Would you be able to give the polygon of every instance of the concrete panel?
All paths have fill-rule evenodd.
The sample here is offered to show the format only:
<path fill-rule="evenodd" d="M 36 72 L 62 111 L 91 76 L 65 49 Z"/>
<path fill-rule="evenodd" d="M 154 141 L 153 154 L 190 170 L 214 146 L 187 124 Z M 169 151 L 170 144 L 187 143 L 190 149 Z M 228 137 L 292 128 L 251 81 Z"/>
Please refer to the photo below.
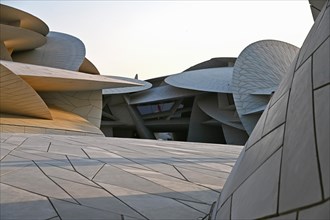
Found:
<path fill-rule="evenodd" d="M 330 85 L 322 88 L 315 91 L 314 92 L 315 124 L 317 145 L 320 167 L 321 169 L 323 189 L 325 198 L 329 198 L 330 184 L 330 175 L 329 177 L 330 169 L 330 162 L 329 158 L 330 152 L 330 139 L 329 135 L 330 127 L 330 122 L 327 118 L 330 112 L 330 102 L 329 104 L 330 96 Z"/>
<path fill-rule="evenodd" d="M 191 97 L 201 93 L 202 92 L 196 91 L 183 89 L 172 87 L 174 86 L 167 85 L 163 85 L 165 86 L 161 86 L 149 89 L 148 90 L 135 93 L 129 96 L 129 104 L 131 105 L 148 103 L 149 102 L 156 102 L 170 100 L 182 98 L 187 97 Z"/>
<path fill-rule="evenodd" d="M 219 207 L 231 196 L 233 196 L 232 213 L 232 219 L 241 218 L 300 219 L 329 219 L 329 133 L 329 87 L 328 83 L 329 63 L 323 46 L 328 43 L 324 41 L 329 38 L 329 8 L 324 7 L 315 22 L 302 47 L 297 58 L 291 65 L 287 77 L 283 79 L 262 117 L 267 118 L 265 122 L 258 124 L 247 143 L 224 187 L 219 200 Z M 249 158 L 251 150 L 255 150 L 255 155 L 259 154 L 267 156 L 261 152 L 271 152 L 268 145 L 278 138 L 283 144 L 279 151 L 271 157 L 259 161 L 254 157 Z M 241 176 L 245 167 L 258 166 L 258 170 L 242 182 L 237 176 Z M 275 155 L 282 150 L 282 160 L 278 159 L 276 166 L 267 166 Z M 280 124 L 275 131 L 282 127 L 283 138 L 271 130 Z M 260 178 L 253 178 L 258 173 Z M 321 53 L 326 59 L 321 58 Z M 263 172 L 257 172 L 266 168 Z M 236 186 L 240 187 L 235 191 Z M 238 191 L 241 195 L 237 196 Z M 264 135 L 261 134 L 264 129 Z"/>
<path fill-rule="evenodd" d="M 78 71 L 85 58 L 85 47 L 83 43 L 77 38 L 73 36 L 67 34 L 56 32 L 50 32 L 47 36 L 47 42 L 42 46 L 31 51 L 16 53 L 12 54 L 13 60 L 17 62 L 26 63 L 44 66 L 58 68 L 67 70 Z"/>
<path fill-rule="evenodd" d="M 233 67 L 221 67 L 219 68 L 211 68 L 195 70 L 187 71 L 167 77 L 165 80 L 165 82 L 174 87 L 200 91 L 209 92 L 228 93 L 232 93 L 231 82 L 232 81 Z"/>
<path fill-rule="evenodd" d="M 304 220 L 311 219 L 325 220 L 330 219 L 330 202 L 328 199 L 328 201 L 316 206 L 303 210 L 298 213 L 298 219 Z"/>
<path fill-rule="evenodd" d="M 55 68 L 34 65 L 14 62 L 6 61 L 1 60 L 1 65 L 3 65 L 8 69 L 16 74 L 26 81 L 31 87 L 37 91 L 84 91 L 97 90 L 105 88 L 113 87 L 134 86 L 138 86 L 139 84 L 133 82 L 125 81 L 104 76 L 87 74 L 83 73 Z"/>
<path fill-rule="evenodd" d="M 24 11 L 18 10 L 20 9 L 13 8 L 9 6 L 1 4 L 0 9 L 0 18 L 3 23 L 11 23 L 14 21 L 19 21 L 17 26 L 22 27 L 20 28 L 28 29 L 32 31 L 37 32 L 45 36 L 48 34 L 49 30 L 48 26 L 41 20 L 38 18 Z"/>
<path fill-rule="evenodd" d="M 47 92 L 39 93 L 40 95 L 47 104 L 51 106 L 55 106 L 67 111 L 74 113 L 81 116 L 87 120 L 88 120 L 97 127 L 100 127 L 102 110 L 102 97 L 101 90 L 97 91 L 92 91 L 70 92 Z M 91 99 L 87 97 L 93 97 Z"/>
<path fill-rule="evenodd" d="M 194 103 L 193 108 L 190 119 L 188 134 L 187 141 L 197 142 L 218 143 L 225 143 L 225 140 L 223 134 L 222 129 L 220 125 L 216 127 L 206 125 L 202 124 L 202 123 L 211 119 L 211 118 L 200 109 L 198 105 L 199 99 L 199 97 L 196 97 Z"/>
<path fill-rule="evenodd" d="M 217 212 L 217 214 L 215 218 L 218 219 L 227 220 L 231 219 L 232 197 L 230 197 Z"/>
<path fill-rule="evenodd" d="M 286 118 L 286 114 L 287 106 L 288 102 L 289 92 L 286 92 L 283 96 L 268 109 L 267 117 L 265 122 L 265 126 L 263 132 L 263 134 L 267 134 L 268 133 L 272 130 L 277 127 L 281 124 L 285 122 Z"/>
<path fill-rule="evenodd" d="M 22 115 L 28 116 L 36 118 L 52 119 L 50 112 L 47 105 L 31 86 L 14 73 L 4 66 L 5 65 L 0 64 L 1 71 L 0 72 L 0 77 L 1 81 L 0 88 L 0 111 L 3 113 Z"/>
<path fill-rule="evenodd" d="M 273 155 L 253 174 L 234 192 L 232 202 L 232 219 L 255 219 L 270 215 L 276 214 L 277 208 L 278 181 L 279 181 L 280 172 L 281 150 L 279 150 Z M 258 199 L 255 198 L 257 194 Z"/>
<path fill-rule="evenodd" d="M 282 78 L 288 70 L 290 65 L 298 51 L 298 48 L 285 42 L 270 40 L 266 40 L 253 43 L 244 49 L 238 57 L 234 66 L 233 78 L 232 82 L 233 94 L 237 110 L 237 111 L 248 134 L 251 134 L 253 129 L 259 119 L 252 116 L 242 116 L 248 112 L 250 112 L 254 109 L 264 106 L 266 106 L 269 100 L 269 95 L 251 95 L 261 89 L 270 88 L 276 88 L 279 84 Z"/>
<path fill-rule="evenodd" d="M 6 48 L 15 51 L 31 50 L 41 46 L 45 44 L 47 40 L 44 36 L 36 32 L 30 30 L 12 26 L 0 23 L 0 28 L 1 33 L 0 37 L 0 41 L 4 43 Z"/>
<path fill-rule="evenodd" d="M 284 139 L 281 181 L 280 204 L 279 208 L 280 212 L 286 211 L 310 204 L 321 200 L 321 191 L 319 179 L 316 149 L 314 136 L 313 121 L 312 85 L 311 82 L 311 59 L 308 59 L 297 71 L 293 80 L 289 103 L 287 116 L 288 120 L 286 124 L 286 133 Z"/>
<path fill-rule="evenodd" d="M 0 219 L 32 219 L 39 220 L 48 219 L 57 216 L 56 212 L 46 197 L 41 196 L 33 193 L 3 184 L 0 183 L 0 190 L 1 194 L 0 201 L 1 204 L 0 209 Z"/>
<path fill-rule="evenodd" d="M 330 70 L 329 72 L 330 66 L 330 61 L 329 63 L 330 57 L 330 38 L 328 38 L 317 50 L 313 55 L 313 87 L 316 88 L 324 85 L 330 82 Z"/>

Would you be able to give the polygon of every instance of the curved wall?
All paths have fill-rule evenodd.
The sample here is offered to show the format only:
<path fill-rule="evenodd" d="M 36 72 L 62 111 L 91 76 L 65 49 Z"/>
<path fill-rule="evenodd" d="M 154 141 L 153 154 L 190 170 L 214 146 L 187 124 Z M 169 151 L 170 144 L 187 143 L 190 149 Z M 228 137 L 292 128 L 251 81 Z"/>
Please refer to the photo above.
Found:
<path fill-rule="evenodd" d="M 272 40 L 263 40 L 251 44 L 242 51 L 236 61 L 234 68 L 232 82 L 233 95 L 237 111 L 244 126 L 249 135 L 252 131 L 259 118 L 269 101 L 271 95 L 277 88 L 282 78 L 285 74 L 299 49 L 294 46 L 284 42 Z"/>
<path fill-rule="evenodd" d="M 100 128 L 102 109 L 102 89 L 107 88 L 119 90 L 123 87 L 133 87 L 138 90 L 142 84 L 121 78 L 115 78 L 100 76 L 96 68 L 85 56 L 85 46 L 78 38 L 64 33 L 50 32 L 47 26 L 44 22 L 30 14 L 8 6 L 0 4 L 0 27 L 1 33 L 0 38 L 1 60 L 1 94 L 0 121 L 1 132 L 48 133 L 90 135 L 102 135 Z"/>
<path fill-rule="evenodd" d="M 330 26 L 330 1 L 328 1 L 322 9 L 306 39 L 299 53 L 291 65 L 287 75 L 280 85 L 258 122 L 228 179 L 219 198 L 213 217 L 217 214 L 216 219 L 263 219 L 267 218 L 282 219 L 330 219 L 330 182 L 329 178 L 330 166 L 330 143 L 329 138 L 330 120 L 329 116 L 330 108 Z"/>
<path fill-rule="evenodd" d="M 18 10 L 20 9 L 13 8 L 9 6 L 1 4 L 0 11 L 0 18 L 1 24 L 5 24 L 22 28 L 31 30 L 32 31 L 39 33 L 45 36 L 48 34 L 49 30 L 48 26 L 41 20 L 38 18 L 24 11 Z"/>
<path fill-rule="evenodd" d="M 90 91 L 68 92 L 39 92 L 40 95 L 45 102 L 50 106 L 56 106 L 66 111 L 79 115 L 87 120 L 92 124 L 99 128 L 100 127 L 102 111 L 102 90 L 97 90 L 95 91 Z"/>
<path fill-rule="evenodd" d="M 51 113 L 49 111 L 48 107 L 42 99 L 33 88 L 22 79 L 9 69 L 5 67 L 1 62 L 0 65 L 0 112 L 13 114 L 18 115 L 23 115 L 33 117 L 48 119 L 52 119 Z"/>
<path fill-rule="evenodd" d="M 81 40 L 73 36 L 67 34 L 56 32 L 50 32 L 47 36 L 47 42 L 42 46 L 31 51 L 13 53 L 12 57 L 14 61 L 19 62 L 58 68 L 75 71 L 78 71 L 80 67 L 83 63 L 85 58 L 85 47 Z"/>

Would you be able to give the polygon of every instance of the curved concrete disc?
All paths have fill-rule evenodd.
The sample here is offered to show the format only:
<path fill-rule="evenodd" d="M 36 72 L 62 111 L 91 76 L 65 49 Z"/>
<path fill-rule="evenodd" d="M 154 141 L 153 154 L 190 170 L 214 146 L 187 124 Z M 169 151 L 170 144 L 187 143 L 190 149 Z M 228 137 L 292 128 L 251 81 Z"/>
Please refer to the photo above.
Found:
<path fill-rule="evenodd" d="M 195 70 L 183 72 L 175 75 L 170 76 L 165 79 L 165 82 L 175 87 L 188 89 L 202 91 L 210 92 L 227 93 L 232 93 L 231 84 L 233 69 L 233 67 L 221 67 L 219 68 L 212 68 Z"/>
<path fill-rule="evenodd" d="M 22 115 L 40 118 L 52 119 L 52 117 L 47 106 L 39 95 L 35 92 L 36 91 L 18 76 L 14 74 L 11 70 L 7 69 L 4 65 L 0 64 L 1 71 L 0 72 L 0 80 L 1 78 L 0 87 L 0 111 L 6 113 Z"/>
<path fill-rule="evenodd" d="M 34 65 L 28 64 L 19 63 L 7 61 L 0 61 L 1 64 L 5 66 L 13 72 L 14 72 L 22 78 L 37 91 L 81 91 L 96 90 L 100 89 L 118 87 L 137 86 L 142 85 L 137 83 L 112 78 L 98 75 L 94 75 L 77 72 L 66 70 L 53 68 Z"/>

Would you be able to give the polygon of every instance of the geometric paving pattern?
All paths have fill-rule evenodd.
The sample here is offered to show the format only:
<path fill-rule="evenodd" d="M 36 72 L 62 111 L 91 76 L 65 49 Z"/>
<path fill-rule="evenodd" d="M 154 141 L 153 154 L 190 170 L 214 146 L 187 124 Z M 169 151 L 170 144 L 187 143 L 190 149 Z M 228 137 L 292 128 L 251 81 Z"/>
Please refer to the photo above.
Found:
<path fill-rule="evenodd" d="M 242 148 L 239 146 L 145 140 L 126 139 L 38 134 L 21 134 L 1 133 L 0 182 L 1 219 L 50 219 L 54 220 L 65 219 L 165 219 L 197 219 L 206 216 L 210 209 L 211 205 L 218 196 Z"/>

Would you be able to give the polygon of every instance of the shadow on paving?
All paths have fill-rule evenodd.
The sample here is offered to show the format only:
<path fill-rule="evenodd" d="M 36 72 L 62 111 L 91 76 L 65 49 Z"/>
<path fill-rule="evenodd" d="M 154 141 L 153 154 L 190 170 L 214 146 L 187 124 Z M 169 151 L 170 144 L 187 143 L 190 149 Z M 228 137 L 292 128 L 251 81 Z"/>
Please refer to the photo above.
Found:
<path fill-rule="evenodd" d="M 40 219 L 47 220 L 56 220 L 60 219 L 67 220 L 79 219 L 94 220 L 99 220 L 103 219 L 110 220 L 147 219 L 180 220 L 197 220 L 206 216 L 210 208 L 210 204 L 168 198 L 166 193 L 156 194 L 148 194 L 129 190 L 125 193 L 133 193 L 130 195 L 123 195 L 115 197 L 109 194 L 108 197 L 94 197 L 91 194 L 91 198 L 77 198 L 71 201 L 64 199 L 57 199 L 39 195 L 12 187 L 16 193 L 2 193 L 1 199 L 0 218 L 4 220 L 36 220 Z M 122 205 L 115 209 L 106 207 L 110 197 L 117 200 Z M 14 198 L 8 198 L 9 194 L 20 194 Z M 7 192 L 10 186 L 2 185 L 1 188 L 6 188 Z M 113 186 L 124 191 L 124 188 Z M 13 201 L 19 199 L 27 201 Z M 190 192 L 184 192 L 189 195 Z M 23 198 L 21 195 L 26 194 Z M 197 193 L 203 193 L 202 191 Z"/>

